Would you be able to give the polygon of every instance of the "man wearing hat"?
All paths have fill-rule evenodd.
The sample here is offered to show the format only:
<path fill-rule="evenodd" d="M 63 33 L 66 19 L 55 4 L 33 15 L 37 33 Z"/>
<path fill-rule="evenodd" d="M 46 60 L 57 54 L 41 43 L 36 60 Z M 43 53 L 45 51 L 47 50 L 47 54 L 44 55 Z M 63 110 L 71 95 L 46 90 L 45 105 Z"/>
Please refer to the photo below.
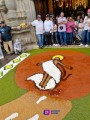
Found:
<path fill-rule="evenodd" d="M 38 43 L 40 48 L 43 48 L 43 44 L 44 34 L 43 36 L 44 30 L 44 25 L 42 19 L 41 20 L 41 15 L 37 15 L 37 19 L 32 22 L 31 25 L 34 26 L 35 26 L 36 30 L 36 34 L 38 41 Z"/>
<path fill-rule="evenodd" d="M 84 30 L 82 39 L 82 43 L 78 46 L 84 46 L 85 44 L 85 47 L 88 47 L 90 43 L 90 9 L 88 9 L 87 14 L 89 14 L 85 17 L 84 22 Z"/>
<path fill-rule="evenodd" d="M 6 21 L 1 21 L 0 24 L 0 38 L 3 42 L 4 48 L 7 53 L 8 54 L 12 54 L 13 52 L 12 38 L 11 31 L 13 29 L 17 29 L 17 27 L 11 27 L 6 25 L 5 22 Z"/>

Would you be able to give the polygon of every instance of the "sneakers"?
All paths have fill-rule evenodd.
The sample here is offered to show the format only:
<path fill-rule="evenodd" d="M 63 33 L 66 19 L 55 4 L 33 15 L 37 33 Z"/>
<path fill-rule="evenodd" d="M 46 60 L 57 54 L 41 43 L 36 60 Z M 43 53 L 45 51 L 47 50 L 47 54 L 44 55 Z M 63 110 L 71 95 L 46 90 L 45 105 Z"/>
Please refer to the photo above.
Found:
<path fill-rule="evenodd" d="M 87 44 L 85 45 L 86 49 L 89 45 Z"/>
<path fill-rule="evenodd" d="M 53 46 L 58 47 L 60 45 L 58 44 L 53 44 Z"/>
<path fill-rule="evenodd" d="M 66 43 L 64 46 L 68 46 Z"/>
<path fill-rule="evenodd" d="M 55 44 L 56 47 L 60 46 L 58 45 L 60 44 Z"/>
<path fill-rule="evenodd" d="M 80 44 L 79 47 L 84 46 L 83 44 Z"/>
<path fill-rule="evenodd" d="M 47 44 L 45 48 L 49 48 L 49 46 Z"/>
<path fill-rule="evenodd" d="M 53 46 L 56 46 L 56 44 L 53 44 Z"/>
<path fill-rule="evenodd" d="M 84 46 L 84 44 L 81 44 L 79 45 L 80 47 L 83 46 L 86 48 L 90 46 L 87 44 Z"/>

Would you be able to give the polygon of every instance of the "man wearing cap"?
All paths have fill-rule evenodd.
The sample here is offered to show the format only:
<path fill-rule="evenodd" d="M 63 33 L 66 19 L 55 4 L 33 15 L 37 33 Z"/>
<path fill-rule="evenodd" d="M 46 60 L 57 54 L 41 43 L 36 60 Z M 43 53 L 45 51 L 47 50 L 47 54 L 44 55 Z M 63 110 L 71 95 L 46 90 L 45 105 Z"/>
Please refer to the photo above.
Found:
<path fill-rule="evenodd" d="M 43 36 L 44 30 L 44 26 L 43 22 L 41 18 L 41 15 L 37 15 L 37 19 L 32 22 L 31 25 L 34 26 L 35 26 L 36 30 L 36 34 L 38 41 L 40 49 L 41 48 L 43 47 L 43 43 L 44 35 Z"/>
<path fill-rule="evenodd" d="M 67 21 L 65 16 L 64 18 L 64 12 L 61 12 L 60 17 L 58 19 L 58 30 L 59 34 L 60 42 L 62 46 L 65 45 L 67 45 L 66 38 L 66 25 Z"/>
<path fill-rule="evenodd" d="M 84 46 L 85 45 L 85 47 L 88 47 L 90 43 L 90 9 L 88 9 L 87 14 L 89 15 L 85 17 L 85 19 L 84 19 L 84 32 L 83 32 L 82 43 L 79 46 Z M 86 45 L 85 45 L 86 44 Z"/>
<path fill-rule="evenodd" d="M 12 54 L 13 53 L 13 49 L 12 38 L 11 31 L 12 29 L 16 29 L 18 27 L 11 27 L 6 25 L 5 22 L 6 21 L 1 21 L 0 24 L 0 38 L 3 42 L 4 48 L 7 53 L 8 54 Z"/>

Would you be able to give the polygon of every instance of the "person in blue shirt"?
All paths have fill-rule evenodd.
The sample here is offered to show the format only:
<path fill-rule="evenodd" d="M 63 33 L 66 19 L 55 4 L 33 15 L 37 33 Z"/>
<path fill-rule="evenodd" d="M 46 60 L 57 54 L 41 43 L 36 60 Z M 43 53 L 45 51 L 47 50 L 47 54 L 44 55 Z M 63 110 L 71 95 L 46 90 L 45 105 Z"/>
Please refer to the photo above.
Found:
<path fill-rule="evenodd" d="M 6 25 L 5 22 L 6 21 L 1 21 L 0 24 L 0 38 L 3 42 L 4 48 L 7 53 L 8 54 L 12 54 L 14 50 L 13 50 L 12 37 L 11 30 L 13 29 L 17 29 L 17 27 L 11 27 Z"/>

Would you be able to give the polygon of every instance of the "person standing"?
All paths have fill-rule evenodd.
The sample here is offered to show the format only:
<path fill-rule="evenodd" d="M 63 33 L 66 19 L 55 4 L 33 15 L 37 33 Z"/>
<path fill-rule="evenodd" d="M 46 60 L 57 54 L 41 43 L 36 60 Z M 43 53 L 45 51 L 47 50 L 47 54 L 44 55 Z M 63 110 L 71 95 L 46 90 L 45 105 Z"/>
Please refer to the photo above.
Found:
<path fill-rule="evenodd" d="M 64 12 L 61 12 L 60 17 L 58 19 L 58 30 L 59 34 L 60 42 L 62 46 L 65 45 L 67 45 L 66 38 L 66 26 L 67 20 L 65 16 L 64 18 Z"/>
<path fill-rule="evenodd" d="M 36 30 L 36 34 L 38 41 L 38 43 L 40 48 L 43 48 L 43 44 L 44 34 L 43 36 L 44 30 L 44 25 L 42 19 L 41 20 L 41 15 L 37 15 L 37 19 L 32 22 L 31 25 L 34 26 L 35 26 Z"/>
<path fill-rule="evenodd" d="M 3 42 L 4 48 L 7 53 L 8 54 L 12 54 L 13 52 L 13 48 L 12 39 L 11 30 L 12 28 L 11 27 L 6 25 L 5 22 L 6 21 L 1 21 L 0 24 L 0 38 Z"/>
<path fill-rule="evenodd" d="M 82 38 L 82 43 L 78 46 L 82 46 L 85 45 L 85 47 L 88 47 L 90 43 L 90 10 L 89 8 L 87 12 L 88 16 L 87 15 L 84 19 L 84 30 Z"/>
<path fill-rule="evenodd" d="M 53 46 L 54 45 L 55 46 L 59 46 L 58 39 L 58 29 L 57 31 L 58 26 L 57 26 L 56 22 L 54 22 L 53 29 L 54 42 Z"/>
<path fill-rule="evenodd" d="M 44 29 L 46 42 L 47 47 L 52 45 L 52 39 L 51 35 L 52 37 L 53 27 L 53 23 L 50 19 L 50 17 L 47 13 L 46 18 L 46 20 L 44 22 Z"/>
<path fill-rule="evenodd" d="M 72 45 L 73 39 L 73 30 L 75 27 L 75 23 L 72 17 L 69 17 L 69 21 L 68 19 L 66 26 L 67 36 L 67 43 L 70 45 Z"/>

